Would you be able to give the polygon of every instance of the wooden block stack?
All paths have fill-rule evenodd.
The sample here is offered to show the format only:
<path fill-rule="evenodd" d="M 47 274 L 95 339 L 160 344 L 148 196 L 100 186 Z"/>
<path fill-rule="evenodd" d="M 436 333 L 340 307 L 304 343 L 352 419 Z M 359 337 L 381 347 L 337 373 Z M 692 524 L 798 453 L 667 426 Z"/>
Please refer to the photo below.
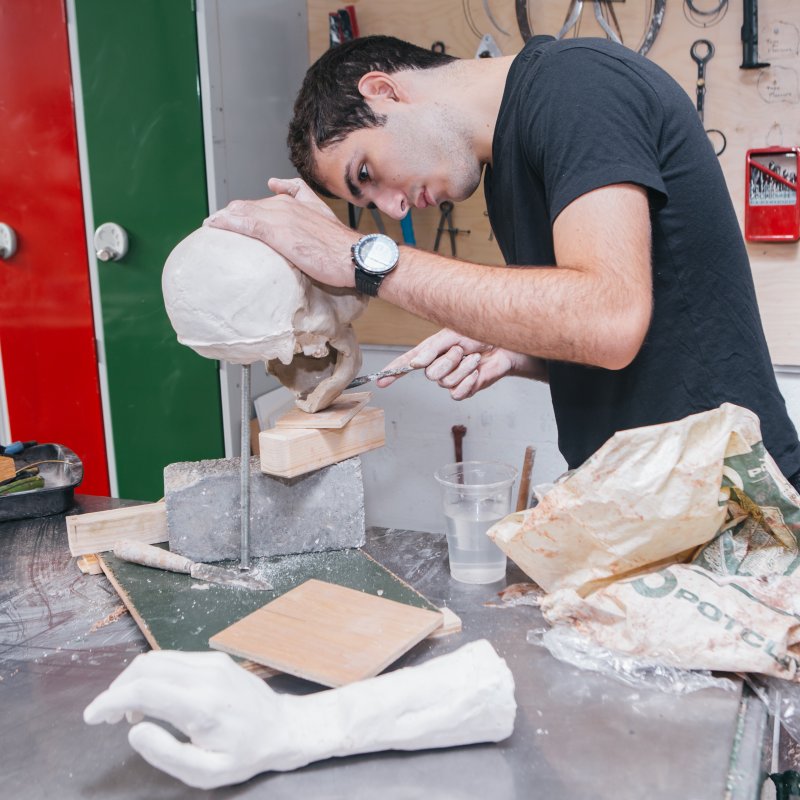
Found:
<path fill-rule="evenodd" d="M 260 432 L 259 439 L 261 468 L 264 473 L 289 478 L 295 477 L 385 445 L 384 410 L 365 406 L 372 394 L 368 392 L 343 395 L 331 407 L 311 415 L 295 408 L 279 419 L 274 428 Z"/>

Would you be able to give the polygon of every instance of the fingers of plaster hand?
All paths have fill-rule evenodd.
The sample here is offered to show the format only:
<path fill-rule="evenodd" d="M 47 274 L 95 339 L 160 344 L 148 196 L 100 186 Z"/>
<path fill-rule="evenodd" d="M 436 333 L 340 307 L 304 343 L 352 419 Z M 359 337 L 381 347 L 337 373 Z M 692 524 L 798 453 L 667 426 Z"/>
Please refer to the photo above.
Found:
<path fill-rule="evenodd" d="M 154 679 L 140 679 L 124 685 L 111 687 L 96 698 L 84 711 L 84 720 L 89 724 L 97 724 L 101 722 L 117 723 L 128 713 L 135 715 L 141 714 L 166 721 L 189 736 L 191 728 L 208 727 L 209 721 L 205 713 L 201 710 L 202 703 L 195 692 Z"/>
<path fill-rule="evenodd" d="M 230 772 L 232 761 L 229 755 L 200 748 L 190 743 L 181 743 L 165 730 L 156 724 L 145 722 L 132 728 L 128 734 L 129 743 L 148 763 L 191 786 L 204 789 L 215 788 L 244 778 L 230 778 Z"/>

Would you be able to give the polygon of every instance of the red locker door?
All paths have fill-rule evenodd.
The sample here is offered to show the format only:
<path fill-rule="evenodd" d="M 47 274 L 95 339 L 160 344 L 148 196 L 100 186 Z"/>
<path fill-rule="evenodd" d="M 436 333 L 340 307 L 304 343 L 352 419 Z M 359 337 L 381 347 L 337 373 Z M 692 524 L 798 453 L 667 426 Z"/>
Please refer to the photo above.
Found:
<path fill-rule="evenodd" d="M 84 462 L 85 476 L 80 491 L 89 494 L 109 494 L 109 487 L 94 333 L 74 114 L 72 102 L 67 28 L 63 0 L 0 0 L 0 220 L 16 232 L 17 252 L 0 260 L 0 351 L 12 439 L 62 443 L 76 452 Z"/>

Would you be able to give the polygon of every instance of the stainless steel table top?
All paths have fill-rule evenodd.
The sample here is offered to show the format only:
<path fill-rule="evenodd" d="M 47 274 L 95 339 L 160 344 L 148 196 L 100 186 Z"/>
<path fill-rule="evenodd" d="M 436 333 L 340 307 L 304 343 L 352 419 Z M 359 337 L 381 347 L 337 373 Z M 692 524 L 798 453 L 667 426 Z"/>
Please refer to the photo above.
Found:
<path fill-rule="evenodd" d="M 412 753 L 388 752 L 321 762 L 291 773 L 265 774 L 240 786 L 208 792 L 193 790 L 149 766 L 127 745 L 127 724 L 91 727 L 82 723 L 82 710 L 147 644 L 129 614 L 103 627 L 95 626 L 121 603 L 104 576 L 81 576 L 68 552 L 64 516 L 0 523 L 0 793 L 7 798 L 151 798 L 213 797 L 417 799 L 436 800 L 561 798 L 712 799 L 757 797 L 765 713 L 738 692 L 708 690 L 683 697 L 627 687 L 613 679 L 577 669 L 553 659 L 543 648 L 527 643 L 526 632 L 544 626 L 539 610 L 531 606 L 487 607 L 505 583 L 474 587 L 452 581 L 447 570 L 445 537 L 400 530 L 370 529 L 366 551 L 440 606 L 447 605 L 463 619 L 463 633 L 421 643 L 399 663 L 408 666 L 452 650 L 469 641 L 486 637 L 507 661 L 515 677 L 518 710 L 514 734 L 505 743 Z M 285 675 L 270 679 L 275 690 L 303 693 L 319 688 Z M 126 504 L 105 498 L 77 497 L 81 511 L 92 511 Z M 506 583 L 522 582 L 526 577 L 512 564 Z"/>

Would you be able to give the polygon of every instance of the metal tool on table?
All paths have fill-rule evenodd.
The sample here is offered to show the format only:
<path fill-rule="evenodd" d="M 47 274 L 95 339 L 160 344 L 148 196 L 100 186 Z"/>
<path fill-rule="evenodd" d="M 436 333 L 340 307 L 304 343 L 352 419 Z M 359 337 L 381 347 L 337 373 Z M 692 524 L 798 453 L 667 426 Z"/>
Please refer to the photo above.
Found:
<path fill-rule="evenodd" d="M 115 544 L 113 552 L 117 558 L 157 569 L 187 574 L 194 579 L 208 581 L 208 582 L 260 591 L 273 590 L 273 585 L 252 575 L 244 575 L 237 571 L 203 563 L 197 563 L 186 557 L 152 545 L 130 540 L 123 540 Z"/>
<path fill-rule="evenodd" d="M 704 105 L 706 90 L 706 66 L 716 53 L 713 43 L 705 38 L 693 42 L 690 49 L 690 55 L 697 65 L 696 92 L 696 106 L 701 122 L 704 122 Z M 727 144 L 727 139 L 724 133 L 718 129 L 706 129 L 707 134 L 718 134 L 722 140 L 721 148 L 715 150 L 717 157 L 725 151 Z"/>
<path fill-rule="evenodd" d="M 370 382 L 378 380 L 385 377 L 392 377 L 402 375 L 420 368 L 417 366 L 407 366 L 399 368 L 384 370 L 355 378 L 353 381 L 344 388 L 348 389 L 355 388 Z"/>

